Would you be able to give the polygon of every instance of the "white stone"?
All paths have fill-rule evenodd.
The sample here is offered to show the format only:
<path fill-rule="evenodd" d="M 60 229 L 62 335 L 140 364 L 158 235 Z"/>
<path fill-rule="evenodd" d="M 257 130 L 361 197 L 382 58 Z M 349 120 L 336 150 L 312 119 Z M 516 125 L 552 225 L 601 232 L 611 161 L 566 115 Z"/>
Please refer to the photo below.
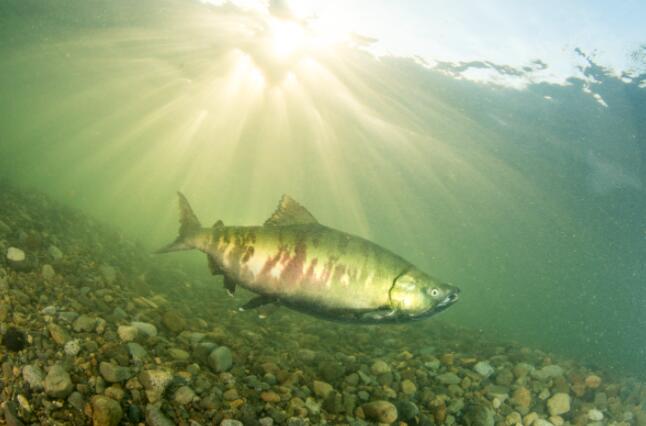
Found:
<path fill-rule="evenodd" d="M 479 361 L 481 362 L 476 363 L 474 367 L 474 370 L 479 374 L 484 377 L 488 377 L 492 375 L 493 374 L 495 370 L 494 369 L 488 362 L 484 361 Z"/>
<path fill-rule="evenodd" d="M 599 421 L 603 420 L 604 416 L 602 412 L 600 410 L 596 409 L 590 409 L 587 414 L 589 420 L 595 421 Z"/>
<path fill-rule="evenodd" d="M 548 399 L 547 404 L 550 415 L 557 416 L 566 413 L 570 411 L 570 396 L 566 393 L 555 393 L 552 397 Z"/>
<path fill-rule="evenodd" d="M 25 260 L 26 256 L 24 251 L 18 248 L 14 247 L 9 247 L 7 251 L 6 258 L 11 261 L 14 262 L 21 262 Z"/>
<path fill-rule="evenodd" d="M 79 353 L 81 348 L 79 339 L 75 339 L 67 342 L 64 346 L 64 351 L 67 355 L 71 356 L 75 356 Z"/>

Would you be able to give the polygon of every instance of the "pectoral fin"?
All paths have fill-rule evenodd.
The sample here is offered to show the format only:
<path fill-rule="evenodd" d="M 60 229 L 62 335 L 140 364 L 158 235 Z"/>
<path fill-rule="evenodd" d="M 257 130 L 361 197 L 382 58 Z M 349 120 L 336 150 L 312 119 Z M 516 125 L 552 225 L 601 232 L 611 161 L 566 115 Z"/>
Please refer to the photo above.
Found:
<path fill-rule="evenodd" d="M 235 292 L 236 286 L 236 285 L 235 281 L 231 279 L 228 275 L 224 274 L 224 288 L 226 289 L 230 296 L 233 296 Z"/>
<path fill-rule="evenodd" d="M 209 269 L 213 276 L 214 275 L 219 275 L 223 274 L 223 272 L 217 264 L 213 257 L 207 254 L 207 258 L 208 264 Z"/>
<path fill-rule="evenodd" d="M 276 299 L 271 297 L 265 296 L 258 296 L 251 299 L 246 303 L 239 308 L 240 311 L 244 311 L 254 309 L 264 305 L 276 302 Z"/>

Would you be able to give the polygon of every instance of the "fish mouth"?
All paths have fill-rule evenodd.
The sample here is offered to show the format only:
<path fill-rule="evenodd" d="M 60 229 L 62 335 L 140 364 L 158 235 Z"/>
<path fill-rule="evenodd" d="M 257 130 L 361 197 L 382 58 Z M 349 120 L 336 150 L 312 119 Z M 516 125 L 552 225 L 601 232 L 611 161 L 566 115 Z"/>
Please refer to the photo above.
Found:
<path fill-rule="evenodd" d="M 440 302 L 437 306 L 439 308 L 447 307 L 454 303 L 458 301 L 459 297 L 459 289 L 456 289 L 448 295 L 445 299 Z"/>

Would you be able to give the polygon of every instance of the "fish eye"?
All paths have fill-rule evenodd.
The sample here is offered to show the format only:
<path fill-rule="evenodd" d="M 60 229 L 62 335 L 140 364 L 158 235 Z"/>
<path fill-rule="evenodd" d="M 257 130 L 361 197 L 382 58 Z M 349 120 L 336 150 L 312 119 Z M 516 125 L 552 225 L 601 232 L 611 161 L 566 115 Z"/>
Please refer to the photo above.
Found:
<path fill-rule="evenodd" d="M 435 297 L 439 296 L 439 289 L 435 288 L 432 288 L 431 290 L 430 288 L 428 292 L 431 297 Z"/>

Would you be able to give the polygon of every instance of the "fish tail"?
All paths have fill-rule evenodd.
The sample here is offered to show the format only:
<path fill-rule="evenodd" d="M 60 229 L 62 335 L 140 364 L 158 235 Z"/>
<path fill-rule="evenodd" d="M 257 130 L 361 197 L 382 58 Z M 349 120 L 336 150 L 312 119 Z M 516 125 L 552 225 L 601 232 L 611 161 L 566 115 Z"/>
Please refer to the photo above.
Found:
<path fill-rule="evenodd" d="M 180 191 L 178 193 L 180 217 L 179 221 L 180 223 L 179 234 L 175 241 L 168 245 L 156 251 L 155 253 L 165 253 L 183 250 L 189 250 L 195 248 L 194 238 L 200 231 L 202 227 L 185 196 Z"/>

